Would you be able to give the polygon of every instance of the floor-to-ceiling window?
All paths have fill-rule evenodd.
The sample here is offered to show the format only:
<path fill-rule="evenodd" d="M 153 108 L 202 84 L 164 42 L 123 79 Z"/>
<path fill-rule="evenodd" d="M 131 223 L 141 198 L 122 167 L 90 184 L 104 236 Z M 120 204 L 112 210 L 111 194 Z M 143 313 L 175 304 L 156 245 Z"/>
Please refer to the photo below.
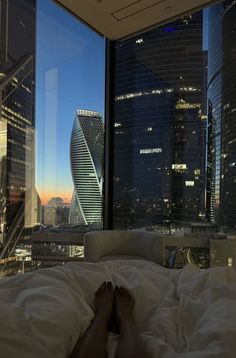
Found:
<path fill-rule="evenodd" d="M 210 251 L 212 263 L 227 264 L 227 255 L 223 240 L 221 249 L 217 251 L 210 248 L 209 238 L 231 238 L 235 234 L 236 224 L 235 217 L 236 207 L 235 150 L 236 137 L 235 122 L 236 108 L 235 97 L 236 87 L 234 79 L 236 59 L 235 54 L 236 34 L 235 23 L 236 5 L 234 1 L 225 1 L 221 3 L 181 18 L 175 21 L 125 40 L 116 41 L 114 141 L 114 194 L 113 216 L 114 228 L 131 229 L 146 229 L 169 235 L 173 238 L 173 244 L 168 240 L 168 249 L 175 248 L 175 240 L 177 236 L 189 239 L 189 246 L 197 246 L 192 248 L 193 261 L 197 262 L 201 268 L 210 265 Z M 204 239 L 201 244 L 191 245 L 197 238 Z"/>
<path fill-rule="evenodd" d="M 103 185 L 104 179 L 103 162 L 104 140 L 104 86 L 105 46 L 104 39 L 50 0 L 45 1 L 25 0 L 2 0 L 0 4 L 0 93 L 1 118 L 0 123 L 0 213 L 0 268 L 2 276 L 27 271 L 39 266 L 45 266 L 83 257 L 82 240 L 84 232 L 93 229 L 101 229 L 103 225 Z"/>
<path fill-rule="evenodd" d="M 185 239 L 183 249 L 202 269 L 211 264 L 236 264 L 234 241 L 214 240 L 211 244 L 208 238 L 234 238 L 236 225 L 235 188 L 236 182 L 235 145 L 236 141 L 235 120 L 236 111 L 235 90 L 235 21 L 236 6 L 233 0 L 220 3 L 134 37 L 116 42 L 115 59 L 114 138 L 113 229 L 141 229 L 157 231 L 167 237 L 166 256 L 175 249 L 177 236 Z M 104 137 L 104 79 L 105 41 L 52 1 L 16 0 L 0 0 L 0 104 L 1 108 L 0 139 L 0 275 L 7 275 L 82 257 L 82 240 L 84 232 L 91 229 L 101 229 L 103 222 L 103 188 L 104 180 L 103 159 Z"/>

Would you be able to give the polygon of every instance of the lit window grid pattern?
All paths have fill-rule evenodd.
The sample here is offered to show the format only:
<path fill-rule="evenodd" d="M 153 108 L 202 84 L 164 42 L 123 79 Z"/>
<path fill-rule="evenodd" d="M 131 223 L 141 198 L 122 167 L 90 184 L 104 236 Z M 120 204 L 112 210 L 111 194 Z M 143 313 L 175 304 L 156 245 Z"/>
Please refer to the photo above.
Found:
<path fill-rule="evenodd" d="M 222 35 L 223 39 L 223 73 L 222 102 L 223 107 L 222 114 L 222 165 L 221 188 L 221 221 L 222 225 L 233 231 L 236 229 L 236 173 L 235 166 L 231 164 L 234 163 L 236 155 L 236 109 L 236 60 L 235 56 L 236 48 L 236 25 L 235 21 L 236 13 L 236 3 L 233 1 L 227 4 L 224 9 L 224 13 L 222 21 L 223 27 Z"/>
<path fill-rule="evenodd" d="M 6 162 L 1 182 L 1 200 L 3 204 L 1 207 L 1 223 L 4 223 L 4 230 L 7 233 L 13 222 L 17 212 L 19 211 L 19 205 L 25 205 L 25 210 L 24 220 L 22 225 L 31 225 L 36 223 L 31 221 L 32 209 L 31 205 L 32 193 L 34 189 L 35 168 L 34 147 L 34 92 L 33 69 L 33 61 L 29 60 L 23 68 L 17 62 L 14 69 L 16 73 L 15 77 L 10 81 L 6 75 L 3 77 L 5 81 L 5 87 L 2 86 L 1 97 L 1 121 L 5 123 L 6 127 L 6 140 L 5 159 L 2 157 L 2 166 Z"/>
<path fill-rule="evenodd" d="M 94 159 L 91 153 L 94 151 L 94 148 L 89 147 L 85 132 L 84 123 L 83 119 L 88 122 L 91 121 L 95 123 L 98 121 L 102 124 L 102 119 L 94 117 L 93 118 L 80 116 L 76 116 L 73 128 L 71 140 L 71 168 L 75 191 L 75 195 L 72 206 L 79 205 L 79 211 L 78 216 L 81 220 L 81 224 L 102 223 L 102 201 L 101 178 L 99 179 L 97 171 L 94 163 Z M 93 128 L 90 128 L 94 141 L 96 133 L 92 132 Z M 74 202 L 76 197 L 77 204 Z"/>
<path fill-rule="evenodd" d="M 221 137 L 222 115 L 221 111 L 222 103 L 222 68 L 223 62 L 222 39 L 222 6 L 212 6 L 209 10 L 209 29 L 212 29 L 209 33 L 208 70 L 208 89 L 207 96 L 209 105 L 208 106 L 208 125 L 207 162 L 207 184 L 206 193 L 207 197 L 206 206 L 206 215 L 208 219 L 213 222 L 217 222 L 219 220 L 220 212 L 219 213 L 221 199 L 220 195 L 221 179 Z"/>
<path fill-rule="evenodd" d="M 235 65 L 235 57 L 233 54 L 236 50 L 235 45 L 236 41 L 235 34 L 236 27 L 235 24 L 236 6 L 235 2 L 231 2 L 230 6 L 223 3 L 211 7 L 209 13 L 209 27 L 211 30 L 209 33 L 209 59 L 208 90 L 208 98 L 211 103 L 211 111 L 208 115 L 208 127 L 212 133 L 208 133 L 208 139 L 211 135 L 208 145 L 208 179 L 207 194 L 208 198 L 207 207 L 212 221 L 215 221 L 229 230 L 235 230 L 236 210 L 236 174 L 234 165 L 236 153 L 236 128 L 235 123 L 236 101 L 235 99 L 236 95 L 235 80 L 236 76 Z"/>
<path fill-rule="evenodd" d="M 177 110 L 188 112 L 188 118 L 192 117 L 190 122 L 203 118 L 203 113 L 200 113 L 201 107 L 201 92 L 199 91 L 201 80 L 199 61 L 195 58 L 193 63 L 187 63 L 183 66 L 186 70 L 185 75 L 176 83 L 172 78 L 178 78 L 176 72 L 181 71 L 173 62 L 174 55 L 170 55 L 171 51 L 176 54 L 175 47 L 177 42 L 187 48 L 189 44 L 193 52 L 193 42 L 197 38 L 200 44 L 201 38 L 199 36 L 201 24 L 196 22 L 194 31 L 179 39 L 181 24 L 180 19 L 178 31 L 170 35 L 174 40 L 168 44 L 165 49 L 163 40 L 169 41 L 161 28 L 143 34 L 142 46 L 136 43 L 135 38 L 117 43 L 116 73 L 115 122 L 115 177 L 119 177 L 119 181 L 115 181 L 114 196 L 115 220 L 115 227 L 125 227 L 129 225 L 138 225 L 141 208 L 146 209 L 147 217 L 152 202 L 157 216 L 164 208 L 164 198 L 168 198 L 169 211 L 171 200 L 170 193 L 172 172 L 170 163 L 188 163 L 191 156 L 185 157 L 186 161 L 175 161 L 170 156 L 171 143 L 166 147 L 167 140 L 163 146 L 159 141 L 165 137 L 164 133 L 168 132 L 171 127 L 169 114 L 167 109 L 169 105 L 168 101 L 173 101 L 174 96 L 179 95 L 179 99 L 184 95 L 186 102 Z M 145 159 L 146 164 L 142 164 L 137 161 L 136 154 L 146 144 L 153 145 L 154 141 L 163 148 L 163 154 L 158 156 L 159 162 L 154 164 Z M 204 196 L 204 161 L 199 161 L 186 172 L 185 177 L 181 179 L 181 187 L 185 186 L 184 180 L 195 179 L 194 169 L 199 168 L 201 174 L 197 177 L 196 194 L 196 202 L 201 201 L 199 196 Z M 204 143 L 204 120 L 199 129 L 201 134 L 196 131 L 195 136 L 201 138 L 200 142 Z M 143 193 L 138 187 L 138 178 L 143 178 L 143 185 L 139 184 L 143 189 Z M 161 185 L 162 189 L 167 189 L 164 196 L 157 187 L 157 183 Z M 167 80 L 161 86 L 157 86 L 158 78 Z M 186 203 L 181 208 L 188 210 L 185 206 L 193 207 L 192 203 Z M 178 58 L 177 62 L 183 64 L 183 58 Z M 151 132 L 146 132 L 145 128 L 152 128 Z M 181 141 L 181 132 L 185 131 L 180 129 L 179 138 Z M 156 104 L 159 96 L 160 101 L 157 108 Z M 158 48 L 158 55 L 153 49 Z M 169 139 L 174 134 L 168 133 Z M 190 115 L 190 111 L 194 111 L 194 115 Z M 128 196 L 130 201 L 124 202 Z M 152 198 L 148 198 L 149 191 Z M 201 50 L 201 44 L 199 50 L 199 57 Z M 145 132 L 149 134 L 146 139 Z M 194 54 L 198 53 L 194 48 Z M 142 63 L 147 64 L 142 67 Z M 150 69 L 150 73 L 145 69 Z"/>
<path fill-rule="evenodd" d="M 130 99 L 137 97 L 155 95 L 159 95 L 167 93 L 172 93 L 176 91 L 177 90 L 180 92 L 200 92 L 202 91 L 198 88 L 190 87 L 181 87 L 176 89 L 172 88 L 160 89 L 156 89 L 144 91 L 136 92 L 132 93 L 128 93 L 117 96 L 115 98 L 116 101 L 120 101 Z"/>

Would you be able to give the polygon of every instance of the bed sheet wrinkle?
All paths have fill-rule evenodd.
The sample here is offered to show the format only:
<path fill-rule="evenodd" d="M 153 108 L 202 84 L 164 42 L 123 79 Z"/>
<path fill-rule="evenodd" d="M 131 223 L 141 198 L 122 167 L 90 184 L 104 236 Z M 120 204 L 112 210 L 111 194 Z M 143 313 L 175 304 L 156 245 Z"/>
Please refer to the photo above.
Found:
<path fill-rule="evenodd" d="M 20 307 L 16 306 L 13 307 L 5 305 L 1 307 L 0 321 L 1 321 L 0 331 L 1 353 L 1 357 L 17 358 L 31 358 L 50 357 L 50 352 L 52 352 L 52 347 L 48 346 L 50 345 L 45 346 L 40 339 L 40 335 L 44 335 L 48 333 L 42 326 L 43 330 L 38 330 L 35 336 L 35 325 L 33 320 L 30 320 Z M 33 340 L 32 341 L 32 336 L 38 338 Z M 7 325 L 3 324 L 3 323 L 7 322 Z M 46 329 L 49 327 L 46 325 Z M 24 323 L 27 321 L 27 324 Z"/>
<path fill-rule="evenodd" d="M 4 345 L 1 349 L 1 358 L 43 358 L 52 358 L 51 354 L 47 349 L 47 347 L 44 347 L 40 344 L 36 342 L 36 341 L 32 343 L 31 341 L 26 338 L 24 339 L 20 338 L 16 335 L 14 336 L 8 337 L 4 337 Z M 14 346 L 12 343 L 13 339 L 14 341 Z"/>
<path fill-rule="evenodd" d="M 71 346 L 71 341 L 75 344 L 77 338 L 71 339 L 74 333 L 70 330 L 76 331 L 79 335 L 83 334 L 93 316 L 93 312 L 86 301 L 82 299 L 78 291 L 79 285 L 77 288 L 71 285 L 71 279 L 69 280 L 64 273 L 59 270 L 56 274 L 56 280 L 51 274 L 55 269 L 48 273 L 45 269 L 45 274 L 38 273 L 32 276 L 31 274 L 24 276 L 24 288 L 15 298 L 13 310 L 15 309 L 15 316 L 17 316 L 17 331 L 23 340 L 27 340 L 38 341 L 42 347 L 46 347 L 46 350 L 60 357 L 60 352 L 64 352 L 61 357 L 65 357 L 65 354 Z M 1 342 L 5 333 L 0 331 Z M 20 316 L 19 313 L 19 306 L 20 308 Z"/>
<path fill-rule="evenodd" d="M 83 263 L 79 271 L 78 268 L 79 267 L 74 264 L 65 265 L 65 269 L 70 277 L 73 283 L 73 287 L 79 287 L 80 292 L 78 292 L 78 297 L 82 293 L 83 297 L 87 302 L 92 310 L 94 310 L 94 293 L 99 287 L 103 281 L 112 281 L 112 278 L 108 271 L 103 269 L 101 266 L 93 264 L 85 265 Z"/>
<path fill-rule="evenodd" d="M 232 347 L 235 346 L 235 331 L 236 313 L 235 300 L 230 300 L 226 298 L 212 303 L 204 313 L 199 319 L 196 324 L 193 333 L 190 338 L 190 344 L 191 348 L 196 347 L 196 342 L 200 340 L 202 349 L 204 349 L 212 342 L 217 341 L 225 343 L 225 350 L 228 350 L 228 347 Z"/>
<path fill-rule="evenodd" d="M 1 288 L 0 289 L 0 296 L 1 304 L 6 303 L 11 304 L 9 303 L 13 303 L 13 305 L 15 301 L 15 297 L 23 290 L 23 286 L 15 286 L 17 287 L 12 287 L 7 289 Z"/>
<path fill-rule="evenodd" d="M 157 309 L 157 307 L 153 313 L 152 317 L 149 318 L 145 327 L 147 331 L 151 332 L 152 336 L 159 337 L 162 341 L 171 346 L 176 345 L 175 341 L 176 339 L 176 333 L 177 329 L 176 324 L 176 320 L 172 320 L 173 316 L 177 315 L 176 314 L 173 309 L 170 309 L 166 310 L 165 308 L 161 308 Z"/>
<path fill-rule="evenodd" d="M 206 289 L 219 288 L 221 289 L 225 287 L 227 289 L 229 288 L 229 284 L 232 283 L 236 284 L 236 274 L 235 270 L 225 267 L 218 267 L 213 270 L 193 271 L 192 265 L 186 265 L 182 271 L 180 277 L 177 288 L 178 292 L 186 293 L 186 295 L 198 295 L 202 293 Z"/>
<path fill-rule="evenodd" d="M 36 272 L 0 281 L 0 301 L 0 319 L 4 324 L 0 324 L 1 356 L 11 358 L 55 358 L 67 358 L 79 336 L 83 335 L 94 316 L 94 293 L 103 281 L 110 281 L 114 284 L 123 285 L 132 291 L 136 302 L 136 323 L 151 353 L 153 358 L 210 358 L 214 357 L 225 358 L 235 358 L 236 346 L 235 332 L 236 312 L 236 271 L 226 268 L 220 268 L 201 271 L 192 265 L 186 265 L 183 270 L 169 270 L 147 261 L 112 261 L 98 263 L 72 263 L 64 266 L 41 270 Z M 109 341 L 109 358 L 113 358 L 118 337 L 111 334 Z"/>
<path fill-rule="evenodd" d="M 153 309 L 154 308 L 165 299 L 166 295 L 169 290 L 173 289 L 172 284 L 167 277 L 157 276 L 155 272 L 147 270 L 146 267 L 140 273 L 140 269 L 136 267 L 124 267 L 117 273 L 112 273 L 113 281 L 116 285 L 120 286 L 121 285 L 129 289 L 135 298 L 136 303 L 135 306 L 135 321 L 137 326 L 139 330 L 143 330 L 148 317 Z"/>

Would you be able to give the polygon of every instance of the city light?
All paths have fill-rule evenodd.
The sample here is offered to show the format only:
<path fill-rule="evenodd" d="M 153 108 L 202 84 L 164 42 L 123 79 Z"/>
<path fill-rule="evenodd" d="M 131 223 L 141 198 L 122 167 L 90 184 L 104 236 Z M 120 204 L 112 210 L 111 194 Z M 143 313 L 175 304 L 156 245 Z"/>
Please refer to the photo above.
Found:
<path fill-rule="evenodd" d="M 201 104 L 199 103 L 190 103 L 183 101 L 185 100 L 181 100 L 176 104 L 175 108 L 179 110 L 185 109 L 183 110 L 192 109 L 199 109 L 201 108 Z"/>
<path fill-rule="evenodd" d="M 195 184 L 195 182 L 193 181 L 185 181 L 185 186 L 193 187 Z"/>
<path fill-rule="evenodd" d="M 140 149 L 140 154 L 149 154 L 160 153 L 162 152 L 162 148 L 147 148 L 145 149 Z"/>
<path fill-rule="evenodd" d="M 0 35 L 8 46 L 1 46 L 0 83 L 1 120 L 0 125 L 0 255 L 0 265 L 13 264 L 17 261 L 30 261 L 32 257 L 31 247 L 44 256 L 82 257 L 83 251 L 81 245 L 57 243 L 50 239 L 42 244 L 30 242 L 36 230 L 42 232 L 44 237 L 51 230 L 52 236 L 65 225 L 67 231 L 73 228 L 90 230 L 102 228 L 104 214 L 109 209 L 111 214 L 110 221 L 115 229 L 133 229 L 142 228 L 164 232 L 168 223 L 168 234 L 172 235 L 191 227 L 193 233 L 195 224 L 207 229 L 216 225 L 210 237 L 220 230 L 234 233 L 236 229 L 235 190 L 236 177 L 235 80 L 234 68 L 235 60 L 234 54 L 236 40 L 234 32 L 236 1 L 229 6 L 224 3 L 214 4 L 211 10 L 198 11 L 190 16 L 176 19 L 170 23 L 115 41 L 115 71 L 110 74 L 113 85 L 109 103 L 112 109 L 112 119 L 108 126 L 104 126 L 103 114 L 104 104 L 104 85 L 105 43 L 103 38 L 98 45 L 87 28 L 88 37 L 79 35 L 85 31 L 82 26 L 68 37 L 68 46 L 62 47 L 63 41 L 76 26 L 65 11 L 68 23 L 61 20 L 62 26 L 53 26 L 64 17 L 48 13 L 51 2 L 38 2 L 37 7 L 33 5 L 34 0 L 21 8 L 22 14 L 11 9 L 1 13 L 7 18 Z M 46 27 L 36 19 L 43 14 L 37 9 L 44 4 L 47 27 L 52 29 L 50 36 L 41 36 Z M 106 176 L 112 180 L 111 197 L 104 201 L 104 189 L 107 185 Z M 228 253 L 220 262 L 232 267 L 236 259 Z M 106 136 L 109 140 L 104 157 L 104 127 L 110 129 Z M 111 156 L 112 170 L 108 172 L 103 160 Z M 205 49 L 203 42 L 207 37 L 211 41 Z M 112 210 L 103 205 L 109 200 Z M 27 27 L 22 21 L 27 13 Z M 102 58 L 97 56 L 103 45 Z M 56 31 L 55 41 L 48 42 L 54 37 L 54 27 Z M 209 20 L 205 25 L 204 18 L 206 13 Z M 12 31 L 20 25 L 21 31 Z M 53 77 L 48 76 L 53 68 Z M 52 79 L 53 86 L 47 86 Z M 95 52 L 85 52 L 93 48 Z M 12 26 L 10 33 L 7 26 Z"/>
<path fill-rule="evenodd" d="M 175 170 L 187 170 L 187 165 L 185 164 L 172 164 L 172 169 Z"/>

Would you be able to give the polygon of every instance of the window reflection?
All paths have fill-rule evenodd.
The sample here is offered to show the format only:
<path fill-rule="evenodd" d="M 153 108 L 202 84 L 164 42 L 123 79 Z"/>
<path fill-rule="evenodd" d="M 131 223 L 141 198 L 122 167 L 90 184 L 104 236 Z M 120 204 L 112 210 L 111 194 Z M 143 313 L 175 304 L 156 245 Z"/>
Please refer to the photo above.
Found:
<path fill-rule="evenodd" d="M 1 224 L 1 237 L 2 247 L 0 259 L 13 260 L 15 253 L 15 248 L 19 239 L 24 240 L 28 238 L 31 231 L 38 223 L 37 193 L 35 187 L 35 117 L 34 113 L 35 99 L 35 39 L 35 1 L 24 1 L 20 2 L 10 1 L 1 2 L 1 26 L 0 71 L 1 75 L 0 84 L 1 128 L 1 206 L 0 210 Z M 17 33 L 18 45 L 14 40 Z M 27 30 L 30 36 L 24 36 Z"/>
<path fill-rule="evenodd" d="M 0 154 L 0 276 L 10 275 L 15 273 L 28 271 L 40 266 L 47 266 L 58 263 L 56 256 L 62 257 L 61 263 L 74 259 L 81 259 L 83 252 L 81 248 L 83 234 L 95 226 L 102 226 L 103 141 L 104 69 L 104 40 L 58 6 L 52 1 L 39 1 L 31 0 L 9 0 L 0 2 Z M 70 165 L 71 160 L 70 145 L 73 123 L 78 111 L 89 109 L 96 113 L 100 113 L 101 138 L 92 138 L 100 144 L 90 162 L 100 172 L 94 177 L 88 172 L 87 182 L 96 182 L 99 193 L 99 201 L 97 205 L 98 215 L 82 222 L 77 218 L 70 222 L 71 202 L 74 188 L 75 178 L 86 172 L 87 161 L 82 161 L 83 154 L 75 153 L 73 159 L 83 164 L 72 176 Z M 72 204 L 77 211 L 81 200 L 81 185 L 79 185 L 77 203 Z M 86 192 L 86 202 L 95 200 L 92 190 Z M 94 132 L 88 128 L 87 139 Z M 49 252 L 53 256 L 54 260 L 47 256 Z M 83 211 L 87 210 L 84 204 Z M 91 155 L 91 149 L 87 156 Z"/>

